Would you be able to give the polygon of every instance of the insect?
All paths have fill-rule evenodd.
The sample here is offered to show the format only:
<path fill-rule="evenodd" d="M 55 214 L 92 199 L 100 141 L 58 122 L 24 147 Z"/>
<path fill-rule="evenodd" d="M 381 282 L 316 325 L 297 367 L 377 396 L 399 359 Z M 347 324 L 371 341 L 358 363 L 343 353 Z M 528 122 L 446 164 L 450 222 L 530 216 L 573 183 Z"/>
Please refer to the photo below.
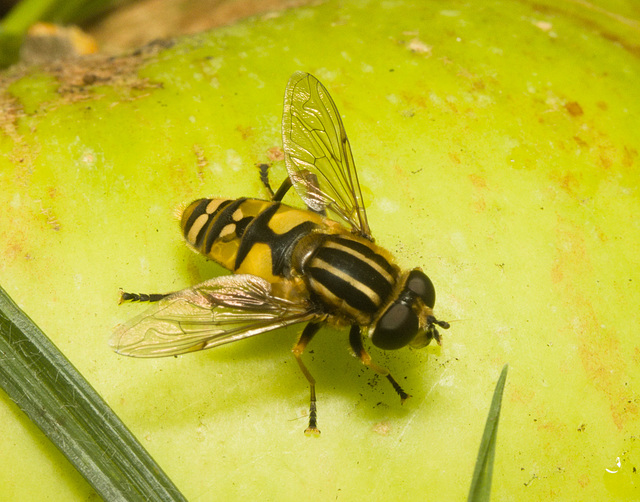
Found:
<path fill-rule="evenodd" d="M 191 203 L 182 213 L 181 226 L 186 242 L 194 249 L 233 272 L 174 293 L 149 295 L 121 293 L 122 301 L 145 301 L 153 304 L 147 311 L 116 328 L 110 343 L 119 354 L 137 357 L 155 357 L 176 355 L 218 346 L 291 325 L 307 323 L 292 351 L 310 389 L 309 421 L 306 434 L 318 434 L 315 381 L 301 357 L 308 344 L 323 324 L 350 328 L 349 341 L 354 354 L 369 368 L 387 378 L 404 403 L 409 396 L 387 370 L 373 362 L 363 345 L 363 336 L 385 351 L 406 346 L 424 347 L 434 339 L 442 343 L 437 327 L 449 329 L 449 323 L 434 318 L 435 289 L 430 279 L 418 268 L 408 271 L 401 271 L 388 251 L 376 245 L 371 233 L 349 143 L 337 108 L 324 86 L 309 73 L 296 72 L 286 85 L 282 130 L 287 178 L 275 194 L 268 183 L 268 166 L 261 164 L 261 178 L 271 199 L 200 199 Z M 306 205 L 305 211 L 282 204 L 281 200 L 292 185 Z"/>

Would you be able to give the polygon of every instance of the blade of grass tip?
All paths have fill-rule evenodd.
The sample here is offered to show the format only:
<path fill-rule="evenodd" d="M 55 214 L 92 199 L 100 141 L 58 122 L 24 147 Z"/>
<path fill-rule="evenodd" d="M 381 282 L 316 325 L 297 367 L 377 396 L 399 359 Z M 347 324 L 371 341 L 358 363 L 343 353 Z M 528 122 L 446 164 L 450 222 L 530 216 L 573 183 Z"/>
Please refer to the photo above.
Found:
<path fill-rule="evenodd" d="M 0 69 L 5 68 L 15 63 L 19 60 L 19 52 L 26 33 L 29 27 L 38 20 L 49 10 L 53 0 L 23 0 L 11 8 L 9 12 L 0 22 Z"/>
<path fill-rule="evenodd" d="M 0 384 L 10 397 L 62 452 L 104 500 L 149 501 L 186 501 L 183 496 L 115 414 L 65 357 L 0 287 Z"/>
<path fill-rule="evenodd" d="M 34 23 L 40 19 L 55 6 L 56 0 L 22 0 L 15 5 L 9 12 L 2 21 L 2 29 L 14 33 L 24 33 Z"/>
<path fill-rule="evenodd" d="M 16 4 L 0 22 L 0 68 L 5 68 L 19 61 L 20 48 L 28 29 L 39 21 L 47 21 L 61 24 L 78 23 L 95 18 L 100 14 L 117 5 L 125 2 L 122 0 L 22 0 Z"/>
<path fill-rule="evenodd" d="M 67 24 L 71 23 L 78 24 L 84 24 L 84 22 L 92 20 L 108 10 L 116 8 L 120 5 L 124 5 L 128 0 L 57 0 L 54 8 L 49 10 L 47 14 L 42 18 L 44 20 L 60 24 Z"/>
<path fill-rule="evenodd" d="M 91 18 L 119 4 L 123 4 L 124 0 L 20 0 L 9 12 L 2 21 L 1 25 L 4 30 L 16 33 L 25 33 L 30 26 L 39 21 L 48 21 L 63 24 L 78 23 Z"/>
<path fill-rule="evenodd" d="M 505 365 L 502 370 L 496 386 L 486 422 L 484 431 L 480 446 L 468 498 L 468 502 L 488 502 L 490 498 L 493 464 L 495 452 L 495 447 L 497 439 L 497 432 L 503 393 L 507 375 L 508 365 Z"/>

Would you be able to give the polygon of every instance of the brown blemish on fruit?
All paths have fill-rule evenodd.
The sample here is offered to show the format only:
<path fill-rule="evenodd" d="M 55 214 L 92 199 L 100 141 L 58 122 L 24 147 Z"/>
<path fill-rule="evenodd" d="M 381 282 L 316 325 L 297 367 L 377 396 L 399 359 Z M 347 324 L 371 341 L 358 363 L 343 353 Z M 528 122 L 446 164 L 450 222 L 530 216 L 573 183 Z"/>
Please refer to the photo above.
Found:
<path fill-rule="evenodd" d="M 22 104 L 19 99 L 3 90 L 2 87 L 2 80 L 0 77 L 0 131 L 16 143 L 22 138 L 17 132 L 16 123 L 17 118 L 24 115 Z M 25 159 L 19 159 L 22 161 Z"/>
<path fill-rule="evenodd" d="M 284 160 L 284 153 L 281 147 L 275 147 L 269 148 L 267 152 L 269 160 L 272 161 L 280 161 Z"/>
<path fill-rule="evenodd" d="M 487 184 L 485 178 L 479 175 L 475 174 L 470 174 L 469 178 L 472 184 L 476 190 L 473 198 L 473 202 L 472 206 L 476 212 L 485 212 L 487 207 L 485 198 L 484 193 L 487 189 Z"/>
<path fill-rule="evenodd" d="M 571 102 L 567 102 L 564 106 L 565 108 L 571 116 L 575 117 L 580 116 L 582 116 L 584 113 L 582 108 L 578 102 L 573 101 Z"/>
<path fill-rule="evenodd" d="M 601 165 L 604 169 L 609 170 L 614 164 L 618 153 L 615 148 L 611 145 L 603 142 L 598 147 L 599 157 L 599 161 Z"/>
<path fill-rule="evenodd" d="M 581 476 L 577 479 L 577 480 L 581 487 L 584 488 L 590 484 L 590 479 L 589 475 L 585 474 Z"/>
<path fill-rule="evenodd" d="M 578 136 L 574 136 L 573 138 L 576 144 L 582 148 L 584 148 L 588 147 L 588 143 L 582 139 Z"/>
<path fill-rule="evenodd" d="M 575 195 L 580 186 L 580 181 L 573 172 L 567 172 L 560 174 L 555 174 L 551 175 L 552 180 L 554 181 L 557 186 L 567 193 L 573 196 Z"/>
<path fill-rule="evenodd" d="M 623 150 L 622 163 L 625 167 L 632 167 L 634 163 L 638 156 L 638 152 L 637 149 L 625 145 Z"/>
<path fill-rule="evenodd" d="M 473 80 L 472 85 L 472 89 L 476 91 L 481 91 L 485 90 L 486 84 L 485 86 L 485 82 L 480 78 L 478 78 Z"/>
<path fill-rule="evenodd" d="M 477 188 L 487 188 L 487 184 L 485 178 L 479 175 L 475 174 L 471 174 L 470 173 L 469 178 L 473 185 Z"/>
<path fill-rule="evenodd" d="M 235 128 L 241 135 L 242 139 L 245 140 L 254 136 L 254 132 L 252 127 L 250 126 L 243 126 L 239 125 Z"/>
<path fill-rule="evenodd" d="M 418 94 L 412 91 L 402 91 L 400 94 L 402 102 L 407 105 L 411 109 L 416 109 L 420 110 L 428 108 L 429 105 L 428 100 L 426 93 L 422 94 Z"/>
<path fill-rule="evenodd" d="M 629 421 L 636 421 L 639 411 L 637 404 L 628 401 L 629 392 L 621 375 L 627 374 L 625 359 L 621 349 L 619 339 L 614 330 L 606 329 L 606 320 L 600 319 L 593 305 L 591 295 L 580 287 L 579 282 L 590 276 L 593 272 L 583 228 L 559 216 L 556 232 L 555 246 L 556 252 L 551 276 L 557 296 L 564 299 L 565 308 L 570 310 L 566 313 L 566 322 L 558 335 L 575 341 L 578 347 L 577 352 L 586 377 L 590 383 L 609 403 L 610 417 L 618 430 L 623 430 Z"/>
<path fill-rule="evenodd" d="M 461 162 L 460 158 L 458 154 L 453 152 L 450 152 L 449 155 L 450 160 L 456 164 L 460 164 Z"/>

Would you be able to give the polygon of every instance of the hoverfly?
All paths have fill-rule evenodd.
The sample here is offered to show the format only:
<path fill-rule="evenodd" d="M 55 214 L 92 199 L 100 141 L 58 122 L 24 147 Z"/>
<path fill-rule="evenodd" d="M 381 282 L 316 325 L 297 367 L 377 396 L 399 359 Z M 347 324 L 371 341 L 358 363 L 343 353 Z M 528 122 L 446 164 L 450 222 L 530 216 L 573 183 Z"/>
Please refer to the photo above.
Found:
<path fill-rule="evenodd" d="M 200 199 L 191 203 L 182 214 L 181 225 L 184 237 L 191 247 L 234 273 L 174 293 L 147 295 L 122 293 L 122 300 L 154 302 L 148 310 L 117 328 L 110 343 L 119 354 L 137 357 L 157 357 L 175 355 L 210 348 L 299 323 L 307 323 L 292 351 L 310 387 L 310 409 L 307 433 L 318 434 L 315 387 L 315 381 L 301 357 L 307 345 L 323 324 L 350 328 L 349 342 L 354 353 L 363 363 L 388 380 L 404 402 L 409 396 L 385 368 L 374 363 L 364 347 L 362 338 L 365 334 L 377 348 L 388 350 L 407 346 L 424 347 L 434 340 L 441 342 L 437 327 L 449 329 L 449 323 L 434 318 L 435 290 L 430 279 L 418 268 L 408 271 L 401 271 L 389 253 L 375 244 L 370 229 L 349 143 L 337 108 L 324 86 L 310 74 L 299 72 L 293 74 L 286 86 L 282 127 L 283 144 L 288 177 L 274 194 L 269 184 L 267 166 L 261 166 L 261 178 L 270 196 L 270 200 L 242 198 L 236 200 Z M 280 202 L 292 185 L 308 208 L 302 211 Z"/>

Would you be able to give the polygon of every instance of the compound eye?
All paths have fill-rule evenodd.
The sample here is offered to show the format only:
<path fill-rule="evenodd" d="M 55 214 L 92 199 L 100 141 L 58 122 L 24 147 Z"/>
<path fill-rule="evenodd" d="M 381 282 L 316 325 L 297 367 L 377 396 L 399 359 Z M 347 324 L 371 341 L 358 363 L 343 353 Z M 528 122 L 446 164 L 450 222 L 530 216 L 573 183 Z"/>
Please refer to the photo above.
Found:
<path fill-rule="evenodd" d="M 387 350 L 392 350 L 402 348 L 414 339 L 419 328 L 419 324 L 418 317 L 409 306 L 399 303 L 395 303 L 382 315 L 371 337 L 373 344 L 382 349 Z"/>
<path fill-rule="evenodd" d="M 433 308 L 435 304 L 435 289 L 430 279 L 420 270 L 412 270 L 407 279 L 405 287 L 420 297 L 427 306 Z"/>

